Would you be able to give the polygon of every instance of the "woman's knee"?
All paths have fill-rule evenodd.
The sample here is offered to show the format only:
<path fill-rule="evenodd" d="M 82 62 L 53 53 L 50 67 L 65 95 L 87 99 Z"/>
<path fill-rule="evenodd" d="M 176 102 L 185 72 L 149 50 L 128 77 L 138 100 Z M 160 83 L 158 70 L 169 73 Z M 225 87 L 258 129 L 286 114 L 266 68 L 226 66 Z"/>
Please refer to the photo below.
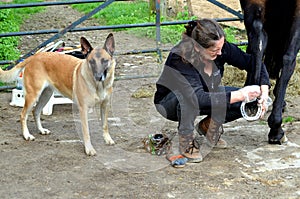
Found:
<path fill-rule="evenodd" d="M 177 111 L 175 109 L 173 113 L 171 113 L 169 109 L 169 112 L 168 109 L 166 109 L 163 105 L 159 104 L 155 104 L 156 110 L 165 118 L 172 121 L 178 121 L 178 118 L 175 112 Z"/>

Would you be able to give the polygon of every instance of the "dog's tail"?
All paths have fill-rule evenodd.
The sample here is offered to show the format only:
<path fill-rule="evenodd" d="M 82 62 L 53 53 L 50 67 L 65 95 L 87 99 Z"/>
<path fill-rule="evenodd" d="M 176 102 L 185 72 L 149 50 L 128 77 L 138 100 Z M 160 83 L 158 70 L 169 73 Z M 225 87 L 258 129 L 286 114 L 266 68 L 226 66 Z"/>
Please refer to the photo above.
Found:
<path fill-rule="evenodd" d="M 11 69 L 9 70 L 2 70 L 0 66 L 0 81 L 8 83 L 11 82 L 15 81 L 19 74 L 26 65 L 30 62 L 31 58 L 30 57 L 24 60 L 24 61 L 19 63 Z"/>

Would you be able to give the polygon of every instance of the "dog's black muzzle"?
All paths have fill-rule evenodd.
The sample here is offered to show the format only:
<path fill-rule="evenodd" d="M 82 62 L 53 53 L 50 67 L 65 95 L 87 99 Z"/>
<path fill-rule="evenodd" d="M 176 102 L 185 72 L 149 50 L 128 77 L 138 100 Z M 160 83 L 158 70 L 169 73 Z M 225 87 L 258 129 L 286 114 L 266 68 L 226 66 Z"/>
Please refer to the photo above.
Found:
<path fill-rule="evenodd" d="M 106 79 L 107 75 L 107 70 L 109 69 L 105 69 L 103 72 L 99 73 L 94 73 L 94 77 L 96 81 L 104 81 Z"/>

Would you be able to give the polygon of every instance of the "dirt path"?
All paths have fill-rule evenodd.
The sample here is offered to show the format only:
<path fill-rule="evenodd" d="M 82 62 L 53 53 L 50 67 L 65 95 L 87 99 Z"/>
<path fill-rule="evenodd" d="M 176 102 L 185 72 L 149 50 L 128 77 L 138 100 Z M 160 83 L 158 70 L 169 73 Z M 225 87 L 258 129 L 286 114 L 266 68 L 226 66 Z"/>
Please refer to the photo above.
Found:
<path fill-rule="evenodd" d="M 21 135 L 21 129 L 19 121 L 20 107 L 13 107 L 9 105 L 11 98 L 11 92 L 0 92 L 0 131 L 2 138 L 0 142 L 0 180 L 1 184 L 0 193 L 2 199 L 23 198 L 59 198 L 63 199 L 86 198 L 207 198 L 300 198 L 300 182 L 299 178 L 300 166 L 300 97 L 294 97 L 292 101 L 288 101 L 288 110 L 284 116 L 294 116 L 295 121 L 284 126 L 290 142 L 280 146 L 274 146 L 267 143 L 268 128 L 265 121 L 247 122 L 242 119 L 225 125 L 224 139 L 228 141 L 229 145 L 228 149 L 213 149 L 200 164 L 189 165 L 182 169 L 175 169 L 170 166 L 163 156 L 153 156 L 144 151 L 142 147 L 142 139 L 151 133 L 170 130 L 176 132 L 176 123 L 166 121 L 155 111 L 152 102 L 152 97 L 138 98 L 131 97 L 141 91 L 153 91 L 153 85 L 157 78 L 136 79 L 116 81 L 113 96 L 109 123 L 111 135 L 117 144 L 112 147 L 105 146 L 102 139 L 100 125 L 92 113 L 90 122 L 93 141 L 98 153 L 96 157 L 86 157 L 80 138 L 79 121 L 71 105 L 55 105 L 52 116 L 42 116 L 43 124 L 53 132 L 49 135 L 45 136 L 38 134 L 31 115 L 29 119 L 29 128 L 37 140 L 30 142 L 24 141 Z M 29 19 L 24 29 L 38 29 L 61 28 L 66 24 L 79 18 L 80 14 L 66 6 L 62 7 L 54 7 Z M 160 65 L 156 62 L 157 54 L 142 54 L 140 55 L 116 55 L 118 61 L 117 74 L 121 76 L 159 73 Z M 117 51 L 151 48 L 155 47 L 155 42 L 151 40 L 138 38 L 121 32 L 114 32 Z M 103 43 L 108 31 L 90 31 L 88 32 L 67 34 L 62 40 L 75 44 L 82 35 L 93 41 L 94 46 Z M 23 38 L 20 48 L 24 53 L 49 37 L 47 36 L 29 36 Z M 92 25 L 95 21 L 89 20 L 85 25 Z M 177 136 L 174 141 L 176 144 Z"/>
<path fill-rule="evenodd" d="M 236 16 L 213 4 L 208 1 L 204 0 L 193 0 L 192 3 L 193 12 L 197 17 L 204 18 L 219 18 L 217 19 L 231 18 L 236 17 Z M 217 2 L 219 2 L 238 12 L 242 13 L 241 11 L 240 2 L 236 0 L 220 0 Z M 244 29 L 244 25 L 243 22 L 237 21 L 233 22 L 223 22 L 223 24 L 225 24 L 229 26 L 233 26 L 240 29 Z"/>

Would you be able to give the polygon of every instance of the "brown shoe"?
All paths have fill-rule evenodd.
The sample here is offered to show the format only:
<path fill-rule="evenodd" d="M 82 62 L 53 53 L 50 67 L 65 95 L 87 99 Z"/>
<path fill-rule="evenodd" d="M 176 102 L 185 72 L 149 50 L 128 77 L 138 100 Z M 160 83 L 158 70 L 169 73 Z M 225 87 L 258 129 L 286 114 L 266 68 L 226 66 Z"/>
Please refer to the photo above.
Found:
<path fill-rule="evenodd" d="M 194 135 L 192 134 L 188 134 L 190 135 L 179 135 L 179 139 L 180 153 L 188 159 L 187 163 L 198 163 L 202 161 L 203 160 L 202 156 L 200 152 L 200 147 L 198 143 L 194 140 Z"/>
<path fill-rule="evenodd" d="M 196 130 L 200 135 L 204 135 L 208 141 L 208 143 L 211 147 L 212 146 L 220 148 L 225 148 L 227 147 L 227 143 L 224 139 L 220 138 L 224 131 L 223 128 L 222 124 L 219 124 L 214 121 L 208 116 L 207 116 L 198 123 L 195 128 L 196 128 Z"/>

